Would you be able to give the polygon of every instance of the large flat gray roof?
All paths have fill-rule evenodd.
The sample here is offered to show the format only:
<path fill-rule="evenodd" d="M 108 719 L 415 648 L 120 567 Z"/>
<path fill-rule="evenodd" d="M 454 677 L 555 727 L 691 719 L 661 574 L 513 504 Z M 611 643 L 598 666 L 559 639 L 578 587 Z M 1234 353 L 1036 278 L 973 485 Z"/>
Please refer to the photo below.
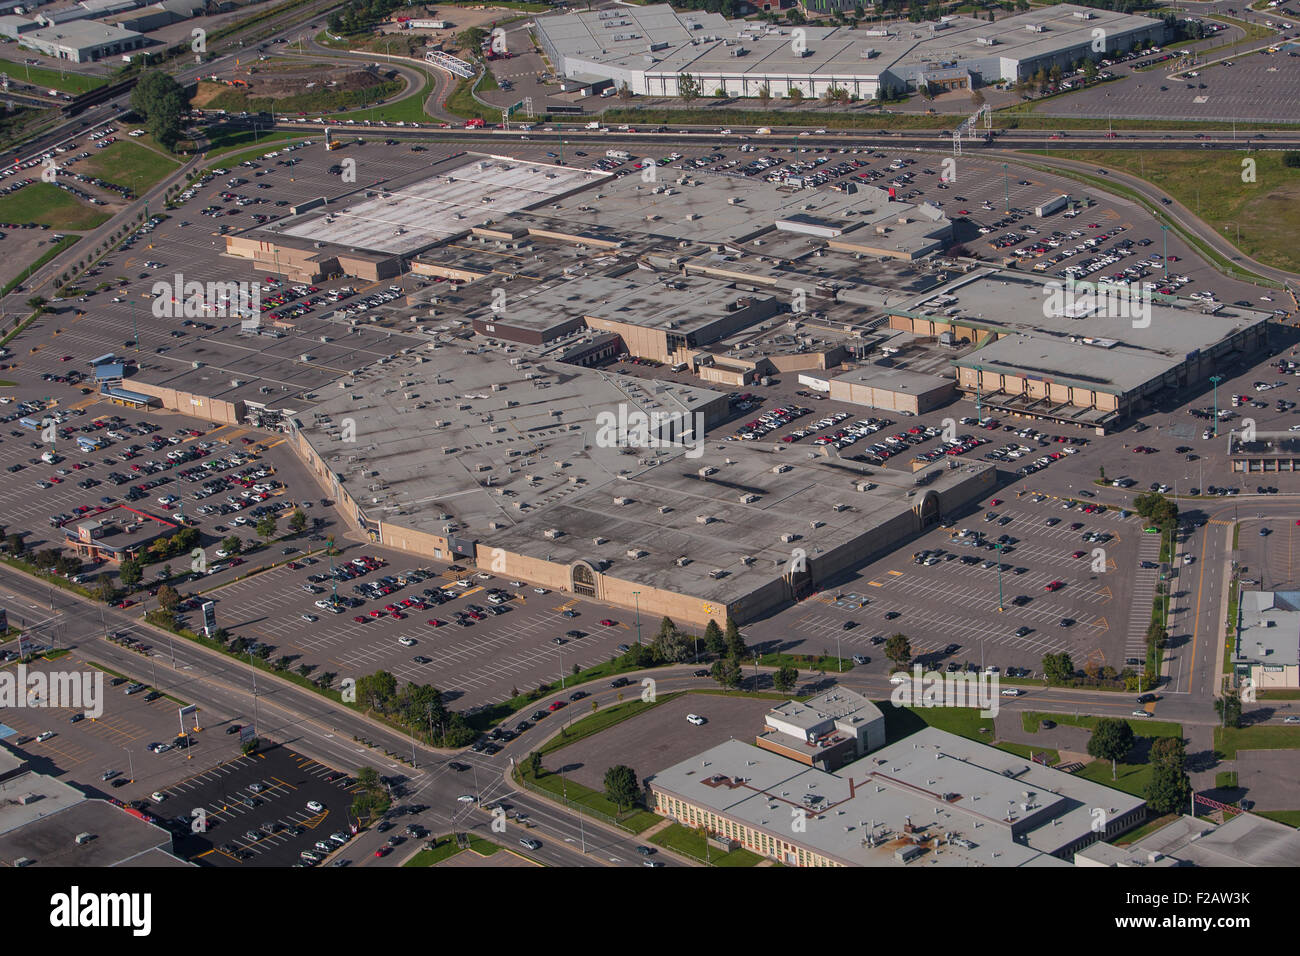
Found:
<path fill-rule="evenodd" d="M 967 60 L 1031 60 L 1091 44 L 1097 28 L 1114 42 L 1128 32 L 1155 26 L 1151 18 L 1068 4 L 1060 4 L 989 22 L 965 16 L 950 16 L 937 23 L 890 23 L 887 36 L 871 35 L 875 30 L 801 25 L 805 41 L 803 53 L 795 53 L 792 28 L 725 19 L 721 15 L 694 11 L 673 12 L 669 5 L 633 6 L 537 19 L 537 27 L 560 55 L 586 62 L 658 74 L 748 74 L 800 78 L 812 75 L 877 77 L 887 71 L 912 66 L 953 66 Z"/>
<path fill-rule="evenodd" d="M 1136 325 L 1132 316 L 1106 317 L 1103 311 L 1072 318 L 1049 307 L 1052 293 L 1063 285 L 1055 279 L 1038 279 L 1011 271 L 980 270 L 939 288 L 895 313 L 933 319 L 937 322 L 970 324 L 1004 333 L 998 340 L 954 361 L 957 365 L 1086 385 L 1100 391 L 1122 393 L 1137 388 L 1182 363 L 1199 350 L 1207 350 L 1235 334 L 1270 320 L 1268 313 L 1231 306 L 1212 314 L 1183 301 L 1151 301 L 1149 323 Z"/>
<path fill-rule="evenodd" d="M 606 178 L 600 171 L 552 165 L 508 157 L 482 155 L 449 159 L 403 183 L 387 185 L 368 198 L 364 191 L 265 230 L 328 245 L 397 254 L 409 254 L 468 231 L 471 227 L 553 200 L 576 188 Z"/>
<path fill-rule="evenodd" d="M 606 564 L 614 575 L 670 590 L 732 602 L 782 574 L 793 547 L 780 536 L 792 534 L 811 559 L 857 540 L 871 527 L 912 511 L 918 476 L 885 470 L 866 475 L 861 465 L 781 444 L 706 441 L 700 458 L 687 459 L 680 447 L 643 450 L 601 446 L 599 415 L 624 408 L 668 413 L 726 409 L 726 395 L 709 389 L 570 366 L 528 350 L 446 344 L 372 367 L 327 395 L 301 428 L 328 466 L 346 477 L 346 486 L 371 518 L 442 535 L 448 526 L 486 545 L 562 563 L 583 559 Z M 989 468 L 981 462 L 949 470 L 939 463 L 927 488 L 942 492 Z M 347 417 L 355 422 L 356 442 L 346 443 L 339 424 Z"/>
<path fill-rule="evenodd" d="M 1296 666 L 1300 661 L 1300 591 L 1248 591 L 1242 593 L 1240 616 L 1240 652 L 1236 659 L 1254 661 L 1267 665 Z"/>
<path fill-rule="evenodd" d="M 972 843 L 972 848 L 949 842 L 927 852 L 916 865 L 1008 867 L 1069 864 L 1049 855 L 1090 834 L 1094 807 L 1102 807 L 1113 820 L 1143 805 L 1139 798 L 1031 762 L 1023 758 L 934 728 L 926 728 L 831 772 L 811 768 L 734 739 L 648 777 L 648 782 L 690 802 L 759 828 L 853 866 L 895 866 L 894 851 L 912 842 L 903 833 L 907 824 L 939 834 L 952 834 Z M 807 792 L 822 796 L 803 834 L 791 835 L 792 811 L 803 806 Z M 1012 824 L 1030 826 L 1023 840 L 1013 838 Z M 875 834 L 878 843 L 864 846 L 864 838 Z"/>

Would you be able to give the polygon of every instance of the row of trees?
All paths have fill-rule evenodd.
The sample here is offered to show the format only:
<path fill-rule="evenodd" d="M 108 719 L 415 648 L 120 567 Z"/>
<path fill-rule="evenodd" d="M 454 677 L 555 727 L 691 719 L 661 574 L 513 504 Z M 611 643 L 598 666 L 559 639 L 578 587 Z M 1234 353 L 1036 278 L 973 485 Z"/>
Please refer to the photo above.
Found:
<path fill-rule="evenodd" d="M 476 735 L 462 713 L 449 709 L 446 705 L 441 691 L 430 685 L 407 683 L 399 688 L 396 677 L 389 672 L 381 670 L 357 680 L 355 690 L 358 705 L 387 717 L 418 733 L 432 745 L 443 747 L 460 747 L 471 743 Z"/>

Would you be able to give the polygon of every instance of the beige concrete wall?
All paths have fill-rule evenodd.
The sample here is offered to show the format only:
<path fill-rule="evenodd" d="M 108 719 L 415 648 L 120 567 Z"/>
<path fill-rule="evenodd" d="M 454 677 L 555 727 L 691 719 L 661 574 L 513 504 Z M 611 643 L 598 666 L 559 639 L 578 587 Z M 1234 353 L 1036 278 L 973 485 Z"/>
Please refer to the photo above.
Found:
<path fill-rule="evenodd" d="M 129 390 L 157 398 L 161 402 L 163 408 L 222 424 L 242 424 L 245 408 L 242 401 L 232 402 L 208 397 L 136 380 L 129 382 Z"/>
<path fill-rule="evenodd" d="M 671 353 L 668 347 L 666 332 L 611 320 L 586 316 L 587 325 L 591 328 L 617 334 L 621 337 L 629 353 L 634 356 L 666 363 L 671 362 Z"/>

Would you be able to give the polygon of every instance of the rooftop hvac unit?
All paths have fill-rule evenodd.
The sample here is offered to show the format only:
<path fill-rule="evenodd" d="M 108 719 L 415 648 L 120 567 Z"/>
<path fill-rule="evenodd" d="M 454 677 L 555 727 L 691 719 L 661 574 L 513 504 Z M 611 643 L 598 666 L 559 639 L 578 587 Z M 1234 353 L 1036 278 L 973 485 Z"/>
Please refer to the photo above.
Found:
<path fill-rule="evenodd" d="M 759 500 L 757 495 L 747 493 L 740 496 L 740 503 L 745 504 L 753 503 Z"/>
<path fill-rule="evenodd" d="M 614 505 L 624 506 L 631 503 L 632 499 L 626 496 L 618 496 L 613 499 Z"/>
<path fill-rule="evenodd" d="M 674 560 L 677 567 L 685 567 L 691 563 L 691 558 L 684 556 L 680 556 Z"/>
<path fill-rule="evenodd" d="M 632 549 L 628 549 L 625 553 L 627 557 L 633 560 L 637 560 L 646 555 L 644 550 L 634 548 Z"/>
<path fill-rule="evenodd" d="M 1046 32 L 1046 27 L 1042 24 L 1031 23 L 1025 25 L 1025 29 L 1030 32 L 1034 32 L 1039 33 Z"/>
<path fill-rule="evenodd" d="M 669 506 L 663 505 L 665 506 L 661 506 L 657 509 L 659 514 L 664 515 L 670 513 L 673 509 Z"/>
<path fill-rule="evenodd" d="M 698 524 L 707 525 L 711 523 L 715 520 L 711 515 L 697 515 L 695 520 Z"/>
<path fill-rule="evenodd" d="M 555 528 L 551 528 L 544 531 L 544 537 L 553 540 L 563 536 L 564 532 L 562 530 Z"/>
<path fill-rule="evenodd" d="M 783 543 L 791 543 L 800 539 L 801 535 L 790 533 L 785 533 L 779 536 L 779 540 Z"/>

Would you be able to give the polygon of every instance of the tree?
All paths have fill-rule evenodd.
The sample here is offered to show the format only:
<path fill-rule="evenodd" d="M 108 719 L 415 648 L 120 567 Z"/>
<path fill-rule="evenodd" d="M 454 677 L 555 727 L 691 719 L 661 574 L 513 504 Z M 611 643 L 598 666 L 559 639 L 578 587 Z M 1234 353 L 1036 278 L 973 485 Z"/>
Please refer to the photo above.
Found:
<path fill-rule="evenodd" d="M 631 808 L 635 803 L 639 794 L 639 788 L 636 774 L 631 768 L 625 765 L 615 765 L 607 770 L 604 776 L 605 793 L 609 800 L 614 803 L 617 809 Z"/>
<path fill-rule="evenodd" d="M 39 570 L 48 571 L 54 567 L 58 560 L 59 556 L 59 552 L 53 549 L 45 549 L 36 553 L 33 559 L 33 562 Z"/>
<path fill-rule="evenodd" d="M 760 104 L 763 108 L 767 108 L 770 102 L 772 97 L 770 85 L 765 82 L 757 89 L 757 98 Z"/>
<path fill-rule="evenodd" d="M 29 307 L 39 314 L 44 312 L 47 301 L 44 297 L 37 295 L 29 298 L 26 303 Z"/>
<path fill-rule="evenodd" d="M 1241 727 L 1242 707 L 1242 702 L 1238 694 L 1234 692 L 1229 692 L 1215 700 L 1214 704 L 1216 712 L 1220 717 L 1225 727 L 1237 728 Z"/>
<path fill-rule="evenodd" d="M 1186 744 L 1181 737 L 1163 737 L 1156 740 L 1152 745 L 1149 759 L 1152 767 L 1152 775 L 1145 797 L 1150 808 L 1157 813 L 1165 814 L 1177 812 L 1188 805 L 1191 793 L 1190 781 L 1186 771 Z"/>
<path fill-rule="evenodd" d="M 131 559 L 124 559 L 119 566 L 119 577 L 123 585 L 127 587 L 133 587 L 139 583 L 143 576 L 143 570 L 141 565 L 137 560 Z"/>
<path fill-rule="evenodd" d="M 535 780 L 544 773 L 542 754 L 538 751 L 531 751 L 528 758 L 530 771 Z"/>
<path fill-rule="evenodd" d="M 794 666 L 786 664 L 779 668 L 773 678 L 773 683 L 776 690 L 782 693 L 787 693 L 793 690 L 798 680 L 799 671 Z"/>
<path fill-rule="evenodd" d="M 683 73 L 678 76 L 678 95 L 689 104 L 700 96 L 702 92 L 701 86 L 699 81 L 689 73 Z"/>
<path fill-rule="evenodd" d="M 887 639 L 884 646 L 885 657 L 897 668 L 906 668 L 912 660 L 912 650 L 908 638 L 899 632 Z"/>
<path fill-rule="evenodd" d="M 709 675 L 723 687 L 729 689 L 734 689 L 740 686 L 741 680 L 741 671 L 739 663 L 734 657 L 727 657 L 714 662 Z"/>
<path fill-rule="evenodd" d="M 744 658 L 748 656 L 748 649 L 733 619 L 728 618 L 725 631 L 724 639 L 726 646 L 726 654 L 736 658 Z"/>
<path fill-rule="evenodd" d="M 174 613 L 179 605 L 181 600 L 179 593 L 172 586 L 164 584 L 159 588 L 156 596 L 160 607 L 164 610 L 170 613 Z"/>
<path fill-rule="evenodd" d="M 722 86 L 719 86 L 715 88 L 713 95 L 716 98 L 726 98 L 728 95 L 726 88 Z"/>
<path fill-rule="evenodd" d="M 232 535 L 222 541 L 220 550 L 224 551 L 228 554 L 239 554 L 242 549 L 242 542 L 239 537 Z"/>
<path fill-rule="evenodd" d="M 634 95 L 626 81 L 624 81 L 620 86 L 617 94 L 620 100 L 624 102 L 630 101 Z"/>
<path fill-rule="evenodd" d="M 141 73 L 132 92 L 130 101 L 132 109 L 146 118 L 145 127 L 158 143 L 170 151 L 180 137 L 182 119 L 189 109 L 183 88 L 172 76 L 160 70 L 147 70 Z"/>
<path fill-rule="evenodd" d="M 787 99 L 791 102 L 797 105 L 803 102 L 804 96 L 803 90 L 796 86 L 792 86 L 787 93 Z"/>
<path fill-rule="evenodd" d="M 1133 746 L 1134 736 L 1132 728 L 1127 721 L 1116 718 L 1100 718 L 1087 745 L 1087 751 L 1091 756 L 1112 761 L 1112 780 L 1117 779 L 1117 761 L 1127 755 Z"/>
<path fill-rule="evenodd" d="M 1067 684 L 1074 676 L 1075 668 L 1068 652 L 1062 652 L 1058 654 L 1046 654 L 1042 659 L 1042 664 L 1044 675 L 1050 684 L 1057 685 Z"/>
<path fill-rule="evenodd" d="M 6 548 L 11 555 L 20 556 L 25 553 L 26 548 L 24 540 L 22 535 L 18 533 L 11 533 L 6 536 Z"/>
<path fill-rule="evenodd" d="M 301 534 L 307 526 L 307 518 L 305 513 L 300 509 L 295 509 L 289 520 L 289 526 L 292 532 L 296 534 Z"/>
<path fill-rule="evenodd" d="M 257 521 L 256 528 L 257 533 L 268 543 L 276 535 L 277 527 L 277 521 L 273 514 L 267 514 Z"/>
<path fill-rule="evenodd" d="M 715 620 L 710 619 L 705 629 L 704 636 L 705 648 L 708 653 L 720 656 L 726 652 L 726 644 L 722 631 Z"/>
<path fill-rule="evenodd" d="M 396 693 L 397 685 L 396 678 L 391 673 L 381 670 L 373 674 L 364 676 L 357 680 L 355 689 L 359 701 L 365 701 L 370 708 L 386 714 L 391 707 L 393 699 Z"/>

